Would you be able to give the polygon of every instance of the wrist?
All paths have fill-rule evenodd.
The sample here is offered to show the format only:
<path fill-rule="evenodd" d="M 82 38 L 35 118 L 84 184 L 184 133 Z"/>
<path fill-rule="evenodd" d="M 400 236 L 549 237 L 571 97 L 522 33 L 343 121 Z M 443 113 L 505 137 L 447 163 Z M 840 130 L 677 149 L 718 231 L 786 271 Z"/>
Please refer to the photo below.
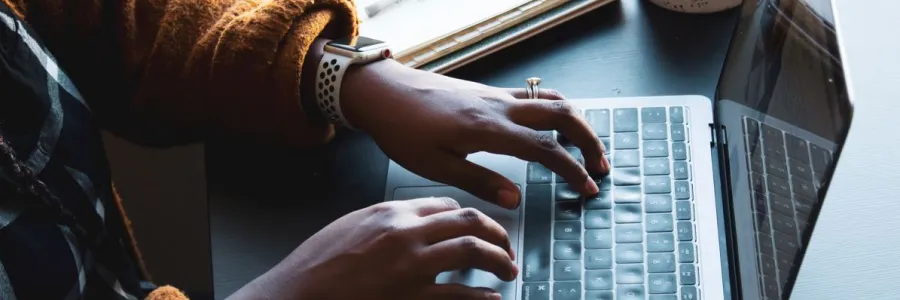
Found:
<path fill-rule="evenodd" d="M 318 108 L 315 92 L 316 78 L 317 68 L 324 55 L 324 47 L 331 40 L 323 38 L 317 38 L 310 46 L 305 55 L 301 68 L 300 89 L 300 102 L 301 108 L 310 119 L 319 122 L 327 122 L 324 116 Z"/>
<path fill-rule="evenodd" d="M 345 75 L 341 96 L 341 107 L 347 120 L 360 130 L 365 131 L 375 119 L 373 115 L 373 109 L 390 104 L 393 100 L 400 96 L 398 92 L 404 90 L 410 80 L 415 78 L 414 74 L 415 70 L 403 65 L 392 59 L 386 59 L 363 65 L 352 66 Z"/>

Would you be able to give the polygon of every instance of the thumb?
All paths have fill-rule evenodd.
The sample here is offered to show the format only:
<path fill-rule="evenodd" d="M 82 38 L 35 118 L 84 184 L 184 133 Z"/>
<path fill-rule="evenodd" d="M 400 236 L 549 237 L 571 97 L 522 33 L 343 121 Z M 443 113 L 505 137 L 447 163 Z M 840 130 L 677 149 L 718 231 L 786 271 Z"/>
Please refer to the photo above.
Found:
<path fill-rule="evenodd" d="M 457 187 L 481 199 L 509 209 L 516 209 L 520 203 L 521 193 L 516 185 L 502 175 L 469 161 L 462 157 L 445 152 L 438 155 L 430 156 L 428 160 L 410 170 L 428 179 Z"/>

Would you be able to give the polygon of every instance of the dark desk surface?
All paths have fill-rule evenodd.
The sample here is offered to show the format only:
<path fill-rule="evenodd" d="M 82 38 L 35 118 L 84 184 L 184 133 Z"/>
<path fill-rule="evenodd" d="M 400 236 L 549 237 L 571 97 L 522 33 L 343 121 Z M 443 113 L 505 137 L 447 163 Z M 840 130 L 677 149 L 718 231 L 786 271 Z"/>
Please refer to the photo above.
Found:
<path fill-rule="evenodd" d="M 303 151 L 280 149 L 247 149 L 227 143 L 208 143 L 206 156 L 214 286 L 216 299 L 222 299 L 274 265 L 313 233 L 344 214 L 382 200 L 388 160 L 369 138 L 356 133 L 340 137 L 326 148 Z M 450 76 L 506 87 L 521 87 L 528 76 L 541 76 L 544 80 L 542 87 L 557 89 L 570 98 L 697 94 L 712 98 L 736 17 L 736 10 L 710 15 L 689 15 L 666 11 L 644 1 L 621 1 L 602 8 L 454 72 Z"/>

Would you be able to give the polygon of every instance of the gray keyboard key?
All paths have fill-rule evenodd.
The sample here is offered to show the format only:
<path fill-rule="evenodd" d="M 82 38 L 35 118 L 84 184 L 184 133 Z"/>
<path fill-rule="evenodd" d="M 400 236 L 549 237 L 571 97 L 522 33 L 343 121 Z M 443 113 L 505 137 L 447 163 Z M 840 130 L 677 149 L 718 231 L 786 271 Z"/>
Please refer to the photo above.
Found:
<path fill-rule="evenodd" d="M 678 263 L 693 263 L 695 259 L 695 251 L 694 244 L 690 242 L 681 242 L 678 246 Z"/>
<path fill-rule="evenodd" d="M 803 162 L 808 163 L 810 159 L 808 151 L 808 145 L 806 141 L 799 138 L 789 133 L 785 133 L 785 145 L 787 150 L 787 154 L 790 158 L 799 160 Z"/>
<path fill-rule="evenodd" d="M 666 141 L 644 141 L 643 144 L 643 157 L 647 158 L 654 157 L 668 157 L 669 153 L 668 144 Z"/>
<path fill-rule="evenodd" d="M 618 264 L 616 267 L 616 284 L 640 284 L 644 282 L 644 268 L 643 264 Z"/>
<path fill-rule="evenodd" d="M 817 194 L 815 188 L 811 182 L 802 179 L 798 177 L 794 177 L 792 180 L 793 191 L 799 196 L 810 198 L 817 198 Z"/>
<path fill-rule="evenodd" d="M 615 133 L 614 136 L 614 149 L 617 150 L 634 149 L 638 149 L 639 143 L 639 138 L 637 133 Z"/>
<path fill-rule="evenodd" d="M 580 193 L 575 190 L 566 183 L 557 183 L 555 189 L 555 198 L 557 202 L 566 201 L 578 201 L 581 197 Z"/>
<path fill-rule="evenodd" d="M 614 203 L 641 203 L 641 190 L 640 186 L 617 186 L 615 189 Z"/>
<path fill-rule="evenodd" d="M 649 300 L 678 300 L 678 298 L 676 294 L 651 294 L 649 298 Z"/>
<path fill-rule="evenodd" d="M 677 236 L 679 241 L 689 241 L 693 240 L 693 224 L 689 221 L 678 221 L 677 228 Z"/>
<path fill-rule="evenodd" d="M 615 240 L 617 244 L 624 243 L 641 243 L 643 240 L 643 235 L 642 228 L 641 224 L 617 224 L 615 230 L 616 240 Z"/>
<path fill-rule="evenodd" d="M 682 124 L 671 124 L 670 127 L 671 137 L 672 141 L 681 142 L 682 142 L 686 140 L 685 128 Z"/>
<path fill-rule="evenodd" d="M 670 107 L 669 110 L 669 114 L 670 122 L 673 123 L 684 123 L 684 119 L 683 108 L 681 107 Z"/>
<path fill-rule="evenodd" d="M 640 153 L 636 150 L 625 150 L 621 151 L 617 151 L 614 156 L 613 154 L 613 159 L 612 163 L 614 167 L 636 167 L 640 166 Z"/>
<path fill-rule="evenodd" d="M 666 112 L 666 108 L 662 107 L 651 107 L 647 108 L 642 108 L 641 111 L 642 123 L 666 123 L 666 119 L 667 115 Z"/>
<path fill-rule="evenodd" d="M 581 240 L 581 221 L 556 221 L 554 228 L 554 240 Z"/>
<path fill-rule="evenodd" d="M 600 269 L 612 269 L 612 250 L 607 250 L 585 250 L 585 269 L 591 270 Z"/>
<path fill-rule="evenodd" d="M 832 156 L 830 151 L 813 143 L 809 143 L 811 158 L 813 169 L 816 173 L 825 173 L 828 168 L 832 165 Z"/>
<path fill-rule="evenodd" d="M 640 223 L 642 220 L 642 210 L 640 204 L 620 204 L 615 206 L 614 211 L 615 209 L 614 215 L 615 223 L 619 224 L 624 223 Z"/>
<path fill-rule="evenodd" d="M 585 221 L 584 219 L 586 229 L 606 229 L 611 228 L 612 222 L 612 216 L 610 210 L 587 210 L 584 215 Z"/>
<path fill-rule="evenodd" d="M 692 286 L 682 286 L 681 289 L 681 299 L 684 300 L 700 300 L 696 287 Z"/>
<path fill-rule="evenodd" d="M 790 186 L 787 180 L 778 177 L 772 176 L 767 176 L 766 181 L 767 187 L 770 192 L 773 192 L 786 197 L 791 197 L 791 191 Z"/>
<path fill-rule="evenodd" d="M 527 183 L 531 184 L 534 183 L 547 183 L 551 182 L 552 178 L 552 172 L 544 166 L 538 163 L 530 162 L 527 167 L 528 171 L 527 179 Z"/>
<path fill-rule="evenodd" d="M 614 284 L 612 270 L 586 270 L 584 275 L 585 289 L 588 290 L 612 290 Z"/>
<path fill-rule="evenodd" d="M 618 285 L 616 289 L 617 291 L 616 300 L 645 300 L 645 294 L 644 285 L 635 285 L 629 284 L 627 285 Z"/>
<path fill-rule="evenodd" d="M 673 232 L 673 217 L 671 213 L 654 213 L 652 214 L 647 214 L 646 217 L 647 228 L 647 232 Z"/>
<path fill-rule="evenodd" d="M 666 194 L 671 193 L 671 180 L 669 176 L 644 176 L 645 182 L 644 193 L 649 194 Z"/>
<path fill-rule="evenodd" d="M 608 209 L 612 208 L 611 192 L 607 191 L 603 191 L 601 190 L 597 196 L 590 198 L 585 200 L 584 207 L 587 210 L 604 209 Z"/>
<path fill-rule="evenodd" d="M 553 300 L 581 300 L 582 287 L 580 280 L 575 282 L 555 282 L 554 287 Z"/>
<path fill-rule="evenodd" d="M 616 264 L 639 263 L 643 263 L 644 252 L 642 244 L 636 244 L 625 244 L 617 245 L 615 250 L 616 260 Z"/>
<path fill-rule="evenodd" d="M 614 296 L 612 291 L 586 291 L 585 294 L 585 300 L 615 300 Z"/>
<path fill-rule="evenodd" d="M 681 281 L 681 285 L 696 285 L 696 269 L 695 264 L 689 263 L 687 264 L 683 264 L 679 265 L 679 272 L 680 276 L 679 277 Z"/>
<path fill-rule="evenodd" d="M 610 155 L 612 148 L 613 150 L 612 146 L 611 141 L 609 137 L 602 137 L 600 139 L 603 144 L 606 151 L 605 153 Z"/>
<path fill-rule="evenodd" d="M 681 161 L 676 161 L 673 163 L 674 175 L 674 179 L 677 180 L 685 180 L 689 179 L 689 168 L 687 162 Z"/>
<path fill-rule="evenodd" d="M 608 109 L 593 109 L 585 111 L 585 118 L 588 123 L 598 137 L 606 137 L 610 136 L 610 113 Z"/>
<path fill-rule="evenodd" d="M 622 186 L 641 185 L 641 179 L 640 168 L 635 167 L 633 168 L 615 168 L 612 170 L 613 184 L 617 186 Z"/>
<path fill-rule="evenodd" d="M 667 194 L 651 194 L 649 195 L 645 195 L 644 204 L 645 202 L 645 209 L 647 213 L 672 212 L 672 199 L 671 195 Z"/>
<path fill-rule="evenodd" d="M 522 284 L 522 300 L 550 300 L 550 286 L 549 282 L 527 282 Z"/>
<path fill-rule="evenodd" d="M 669 160 L 666 158 L 647 158 L 649 159 L 644 159 L 644 163 L 643 167 L 644 175 L 669 175 L 670 171 L 669 164 Z"/>
<path fill-rule="evenodd" d="M 603 177 L 598 183 L 599 190 L 602 191 L 609 191 L 611 190 L 612 182 L 611 178 L 608 176 Z"/>
<path fill-rule="evenodd" d="M 569 201 L 567 202 L 557 202 L 555 212 L 555 220 L 581 220 L 581 203 L 574 201 Z"/>
<path fill-rule="evenodd" d="M 690 201 L 676 201 L 675 206 L 676 218 L 679 220 L 690 220 L 692 217 L 692 206 Z"/>
<path fill-rule="evenodd" d="M 665 123 L 654 123 L 652 124 L 644 124 L 642 127 L 642 136 L 643 140 L 666 140 L 668 137 L 668 133 L 667 135 L 668 129 Z"/>
<path fill-rule="evenodd" d="M 686 181 L 675 181 L 674 186 L 674 192 L 676 200 L 686 200 L 691 198 L 691 191 L 690 182 Z"/>
<path fill-rule="evenodd" d="M 676 278 L 674 274 L 650 274 L 648 277 L 648 286 L 649 293 L 654 294 L 667 294 L 676 292 L 677 288 Z"/>
<path fill-rule="evenodd" d="M 673 252 L 675 245 L 674 235 L 671 233 L 647 233 L 647 252 Z"/>
<path fill-rule="evenodd" d="M 648 273 L 674 273 L 676 268 L 675 254 L 670 252 L 671 253 L 649 253 L 647 257 L 649 265 L 648 266 Z"/>
<path fill-rule="evenodd" d="M 579 164 L 584 165 L 584 158 L 582 153 L 580 149 L 579 148 L 571 147 L 566 147 L 565 149 L 569 154 L 572 157 L 576 160 Z"/>
<path fill-rule="evenodd" d="M 554 241 L 554 259 L 559 260 L 579 260 L 581 257 L 581 249 L 582 249 L 580 241 L 575 240 L 571 241 Z"/>
<path fill-rule="evenodd" d="M 611 249 L 613 244 L 612 231 L 611 229 L 591 229 L 585 231 L 584 244 L 586 249 Z"/>
<path fill-rule="evenodd" d="M 581 280 L 581 261 L 575 260 L 559 260 L 553 262 L 553 266 L 554 270 L 553 279 L 557 281 L 572 280 Z"/>
<path fill-rule="evenodd" d="M 809 165 L 809 163 L 805 163 L 795 159 L 789 159 L 789 170 L 790 174 L 796 177 L 799 177 L 805 180 L 810 181 L 812 180 L 812 174 Z"/>
<path fill-rule="evenodd" d="M 614 123 L 613 127 L 615 132 L 636 132 L 638 128 L 638 113 L 636 108 L 621 108 L 617 109 L 614 109 L 613 123 Z"/>
<path fill-rule="evenodd" d="M 552 204 L 551 199 L 552 193 L 550 184 L 536 184 L 527 186 L 525 192 L 527 200 L 524 204 L 524 225 L 523 246 L 522 279 L 526 282 L 541 282 L 550 280 L 551 254 L 551 213 Z"/>
<path fill-rule="evenodd" d="M 687 147 L 685 143 L 677 142 L 672 144 L 672 155 L 675 160 L 687 160 Z"/>

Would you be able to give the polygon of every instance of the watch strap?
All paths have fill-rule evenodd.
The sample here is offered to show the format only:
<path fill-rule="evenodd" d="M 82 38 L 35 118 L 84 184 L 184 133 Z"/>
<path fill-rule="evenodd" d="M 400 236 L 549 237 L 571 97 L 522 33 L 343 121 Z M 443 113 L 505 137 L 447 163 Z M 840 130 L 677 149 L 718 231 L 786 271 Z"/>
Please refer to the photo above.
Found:
<path fill-rule="evenodd" d="M 350 129 L 356 129 L 346 120 L 340 104 L 340 95 L 343 78 L 346 71 L 351 66 L 353 62 L 351 58 L 331 53 L 326 51 L 317 68 L 316 77 L 316 98 L 319 109 L 327 120 L 337 126 L 341 126 Z"/>

